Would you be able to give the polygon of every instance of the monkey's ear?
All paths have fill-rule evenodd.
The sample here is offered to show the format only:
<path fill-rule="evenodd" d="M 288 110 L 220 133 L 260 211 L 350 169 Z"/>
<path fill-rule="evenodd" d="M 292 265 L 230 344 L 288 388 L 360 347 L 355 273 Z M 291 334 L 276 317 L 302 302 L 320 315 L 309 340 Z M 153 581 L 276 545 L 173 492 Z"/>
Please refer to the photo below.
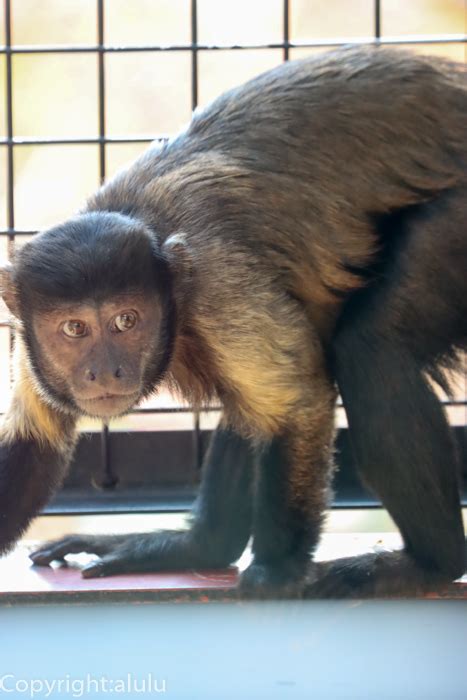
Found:
<path fill-rule="evenodd" d="M 169 265 L 173 273 L 177 276 L 181 275 L 185 278 L 191 277 L 192 267 L 192 261 L 189 249 L 185 235 L 182 233 L 174 233 L 163 244 L 162 249 L 168 259 Z"/>
<path fill-rule="evenodd" d="M 13 267 L 10 263 L 0 267 L 0 294 L 9 310 L 12 315 L 19 318 L 19 307 L 16 288 L 13 279 Z"/>

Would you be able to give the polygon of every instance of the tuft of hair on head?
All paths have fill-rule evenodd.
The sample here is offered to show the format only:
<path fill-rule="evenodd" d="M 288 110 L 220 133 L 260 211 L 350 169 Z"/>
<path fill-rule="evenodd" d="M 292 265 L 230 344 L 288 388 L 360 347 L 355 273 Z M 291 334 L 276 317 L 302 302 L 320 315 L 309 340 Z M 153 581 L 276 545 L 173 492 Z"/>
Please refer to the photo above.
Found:
<path fill-rule="evenodd" d="M 140 221 L 118 213 L 101 211 L 82 214 L 36 236 L 19 250 L 14 262 L 13 277 L 15 285 L 19 291 L 20 307 L 25 308 L 39 298 L 43 304 L 60 302 L 99 301 L 130 291 L 156 291 L 163 295 L 170 290 L 169 269 L 156 235 Z"/>

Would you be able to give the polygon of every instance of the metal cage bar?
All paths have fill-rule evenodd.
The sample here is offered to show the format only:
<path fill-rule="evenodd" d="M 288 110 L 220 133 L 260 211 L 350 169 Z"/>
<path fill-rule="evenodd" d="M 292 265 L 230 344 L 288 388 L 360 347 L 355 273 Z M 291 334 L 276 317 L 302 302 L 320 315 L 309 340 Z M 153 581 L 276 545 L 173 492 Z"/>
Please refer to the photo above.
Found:
<path fill-rule="evenodd" d="M 380 42 L 381 38 L 381 0 L 374 0 L 374 37 L 376 42 Z"/>
<path fill-rule="evenodd" d="M 97 4 L 98 73 L 98 121 L 99 137 L 98 141 L 99 151 L 99 179 L 101 184 L 105 181 L 106 173 L 106 116 L 105 93 L 105 71 L 104 0 L 96 0 Z M 113 474 L 110 449 L 109 429 L 107 424 L 103 423 L 100 436 L 101 446 L 101 471 L 103 476 L 99 485 L 103 488 L 112 488 L 116 485 L 118 481 L 117 477 Z"/>
<path fill-rule="evenodd" d="M 288 62 L 289 58 L 290 38 L 290 0 L 283 0 L 283 42 L 284 46 L 283 51 L 283 60 Z"/>
<path fill-rule="evenodd" d="M 191 43 L 168 45 L 154 44 L 117 46 L 107 45 L 102 49 L 104 53 L 173 52 L 202 51 L 223 51 L 260 50 L 306 48 L 331 48 L 350 43 L 359 44 L 370 44 L 379 43 L 379 38 L 375 36 L 363 37 L 349 37 L 339 36 L 312 41 L 287 41 L 264 43 L 205 44 L 201 43 L 195 44 Z M 27 46 L 20 45 L 10 46 L 6 44 L 0 47 L 0 54 L 37 54 L 50 53 L 59 54 L 88 53 L 95 54 L 100 50 L 99 45 L 53 45 Z M 453 44 L 467 43 L 467 32 L 457 34 L 427 34 L 386 36 L 380 42 L 388 45 Z"/>

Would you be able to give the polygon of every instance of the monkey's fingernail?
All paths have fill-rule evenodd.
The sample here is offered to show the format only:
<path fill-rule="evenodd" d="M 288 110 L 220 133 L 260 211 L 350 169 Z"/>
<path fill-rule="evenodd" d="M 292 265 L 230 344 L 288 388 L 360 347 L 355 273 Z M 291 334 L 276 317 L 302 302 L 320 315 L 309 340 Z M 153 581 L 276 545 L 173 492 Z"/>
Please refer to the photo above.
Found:
<path fill-rule="evenodd" d="M 51 559 L 50 556 L 50 552 L 45 551 L 43 552 L 37 552 L 29 555 L 29 557 L 34 564 L 48 564 Z"/>
<path fill-rule="evenodd" d="M 99 562 L 88 565 L 83 568 L 81 572 L 83 578 L 89 578 L 100 577 L 105 575 L 105 568 L 103 564 Z"/>

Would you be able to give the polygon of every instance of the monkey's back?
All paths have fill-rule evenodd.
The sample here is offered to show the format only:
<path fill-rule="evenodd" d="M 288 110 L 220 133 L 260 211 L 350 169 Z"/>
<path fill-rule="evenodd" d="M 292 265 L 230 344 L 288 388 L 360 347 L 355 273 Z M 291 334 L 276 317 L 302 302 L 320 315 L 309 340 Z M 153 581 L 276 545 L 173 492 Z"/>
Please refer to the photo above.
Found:
<path fill-rule="evenodd" d="M 225 265 L 247 250 L 265 270 L 280 270 L 287 287 L 304 298 L 316 299 L 317 293 L 325 297 L 329 289 L 345 293 L 358 283 L 349 269 L 366 267 L 379 247 L 374 217 L 432 199 L 440 193 L 467 180 L 467 73 L 464 65 L 380 47 L 348 47 L 303 60 L 286 63 L 226 93 L 195 114 L 188 128 L 161 148 L 151 148 L 134 165 L 111 181 L 91 203 L 91 208 L 108 207 L 142 215 L 163 239 L 175 231 L 184 231 L 208 259 L 212 247 L 217 264 L 221 268 L 220 247 L 224 250 Z"/>
<path fill-rule="evenodd" d="M 274 177 L 281 192 L 290 181 L 293 190 L 313 198 L 312 208 L 319 212 L 320 202 L 330 204 L 330 199 L 357 212 L 383 212 L 428 198 L 465 177 L 467 170 L 467 73 L 465 65 L 388 48 L 367 46 L 343 48 L 301 60 L 285 63 L 223 94 L 204 109 L 196 111 L 188 128 L 162 148 L 150 149 L 127 173 L 141 186 L 210 154 L 216 154 L 253 177 L 271 178 L 267 189 L 274 188 Z M 215 161 L 213 171 L 205 170 L 201 175 L 215 177 Z"/>
<path fill-rule="evenodd" d="M 467 168 L 467 73 L 464 65 L 380 47 L 349 47 L 299 61 L 286 63 L 221 96 L 205 109 L 195 115 L 181 146 L 189 151 L 211 149 L 233 157 L 253 171 L 302 178 L 315 187 L 323 182 L 329 190 L 350 200 L 353 205 L 362 208 L 380 206 L 400 205 L 401 190 L 430 193 L 443 188 Z"/>

